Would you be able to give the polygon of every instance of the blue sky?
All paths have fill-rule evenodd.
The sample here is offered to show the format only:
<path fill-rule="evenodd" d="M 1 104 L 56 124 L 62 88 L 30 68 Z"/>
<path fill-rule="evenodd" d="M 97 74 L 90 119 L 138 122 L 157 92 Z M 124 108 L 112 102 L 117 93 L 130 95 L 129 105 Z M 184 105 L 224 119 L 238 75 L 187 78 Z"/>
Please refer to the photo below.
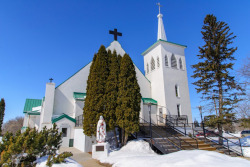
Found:
<path fill-rule="evenodd" d="M 16 1 L 0 0 L 0 98 L 5 98 L 6 101 L 5 122 L 17 116 L 23 116 L 23 109 L 26 98 L 36 98 L 41 99 L 45 93 L 45 85 L 50 77 L 54 78 L 54 82 L 58 85 L 92 60 L 94 54 L 102 44 L 107 47 L 113 40 L 113 36 L 109 35 L 108 31 L 116 28 L 123 33 L 123 37 L 118 37 L 118 40 L 124 49 L 131 57 L 140 70 L 143 71 L 143 58 L 140 54 L 144 51 L 156 41 L 157 37 L 157 20 L 158 8 L 155 3 L 160 2 L 162 5 L 161 12 L 163 15 L 163 20 L 168 41 L 186 45 L 188 46 L 185 52 L 187 65 L 187 69 L 190 92 L 191 105 L 194 118 L 200 119 L 197 107 L 200 103 L 200 99 L 191 83 L 195 81 L 190 77 L 193 72 L 192 65 L 198 62 L 196 55 L 198 54 L 198 47 L 204 44 L 200 33 L 204 17 L 208 14 L 214 14 L 218 20 L 225 21 L 237 37 L 234 41 L 233 46 L 237 46 L 238 49 L 235 54 L 236 60 L 233 73 L 238 70 L 244 62 L 245 58 L 250 56 L 250 49 L 249 45 L 250 33 L 250 9 L 249 11 L 250 1 L 246 0 L 237 1 L 223 0 L 219 1 L 215 0 L 195 0 L 191 1 L 181 0 L 156 1 L 152 0 L 126 0 L 122 1 L 112 0 L 100 1 L 102 0 L 45 0 L 41 1 L 35 0 Z"/>

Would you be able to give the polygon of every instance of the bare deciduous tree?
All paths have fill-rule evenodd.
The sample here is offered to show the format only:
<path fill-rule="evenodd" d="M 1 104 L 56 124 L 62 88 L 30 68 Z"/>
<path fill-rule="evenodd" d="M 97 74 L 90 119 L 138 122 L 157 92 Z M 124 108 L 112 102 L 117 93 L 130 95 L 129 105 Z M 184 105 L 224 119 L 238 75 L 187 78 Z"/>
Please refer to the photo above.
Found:
<path fill-rule="evenodd" d="M 19 130 L 22 128 L 23 124 L 23 122 L 24 118 L 22 117 L 17 117 L 13 119 L 12 119 L 5 123 L 4 122 L 3 129 L 2 133 L 5 134 L 7 131 L 12 133 L 14 134 Z"/>

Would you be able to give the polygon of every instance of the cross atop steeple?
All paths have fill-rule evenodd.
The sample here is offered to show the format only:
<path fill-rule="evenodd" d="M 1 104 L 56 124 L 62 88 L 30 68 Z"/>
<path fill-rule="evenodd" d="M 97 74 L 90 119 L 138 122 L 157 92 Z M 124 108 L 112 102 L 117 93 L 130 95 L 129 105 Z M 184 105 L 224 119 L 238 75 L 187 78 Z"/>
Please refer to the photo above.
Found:
<path fill-rule="evenodd" d="M 161 7 L 163 6 L 159 4 L 161 3 L 157 3 L 157 6 L 159 6 L 159 14 L 157 15 L 158 19 L 158 29 L 157 40 L 161 40 L 159 39 L 163 40 L 167 41 L 167 40 L 164 27 L 162 18 L 163 16 L 160 12 L 160 7 Z"/>
<path fill-rule="evenodd" d="M 117 29 L 114 29 L 114 31 L 111 30 L 110 29 L 109 34 L 113 34 L 114 36 L 114 40 L 117 41 L 117 36 L 122 36 L 122 33 L 118 32 L 117 33 Z"/>
<path fill-rule="evenodd" d="M 159 15 L 160 13 L 160 7 L 162 7 L 162 5 L 160 5 L 160 3 L 155 4 L 159 6 Z"/>

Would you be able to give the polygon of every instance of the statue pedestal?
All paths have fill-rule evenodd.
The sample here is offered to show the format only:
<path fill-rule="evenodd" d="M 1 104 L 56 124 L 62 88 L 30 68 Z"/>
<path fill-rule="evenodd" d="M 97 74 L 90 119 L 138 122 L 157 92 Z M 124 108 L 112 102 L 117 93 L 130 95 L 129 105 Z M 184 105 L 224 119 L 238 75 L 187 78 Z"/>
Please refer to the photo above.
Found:
<path fill-rule="evenodd" d="M 108 157 L 108 153 L 110 145 L 109 147 L 109 143 L 105 142 L 107 143 L 100 143 L 93 145 L 92 146 L 92 158 L 97 159 L 101 158 L 105 158 Z"/>

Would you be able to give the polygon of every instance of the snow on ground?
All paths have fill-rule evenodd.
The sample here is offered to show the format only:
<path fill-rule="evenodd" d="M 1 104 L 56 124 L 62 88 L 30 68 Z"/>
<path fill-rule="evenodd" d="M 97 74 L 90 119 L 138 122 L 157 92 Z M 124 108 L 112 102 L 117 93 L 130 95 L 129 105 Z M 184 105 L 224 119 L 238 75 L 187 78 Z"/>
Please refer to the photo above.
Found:
<path fill-rule="evenodd" d="M 250 161 L 240 158 L 236 157 L 232 157 L 219 153 L 211 151 L 195 150 L 185 150 L 172 153 L 164 155 L 159 155 L 153 152 L 150 147 L 148 143 L 142 140 L 135 140 L 130 142 L 125 146 L 118 151 L 114 151 L 110 153 L 109 157 L 100 159 L 101 163 L 107 163 L 114 164 L 113 167 L 156 167 L 154 166 L 161 167 L 177 167 L 175 166 L 182 167 L 210 167 L 233 166 L 250 167 Z"/>
<path fill-rule="evenodd" d="M 250 157 L 250 136 L 246 136 L 248 137 L 245 137 L 241 139 L 240 140 L 241 144 L 243 147 L 242 146 L 243 155 L 246 157 Z"/>
<path fill-rule="evenodd" d="M 242 138 L 240 140 L 242 148 L 243 156 L 248 157 L 250 157 L 250 136 L 246 136 L 248 137 Z M 237 151 L 241 153 L 241 149 L 239 145 L 239 140 L 237 139 L 227 139 L 232 142 L 228 142 L 230 149 L 232 149 Z M 214 142 L 218 143 L 218 137 L 210 137 L 208 138 L 214 141 Z M 225 140 L 223 140 L 224 144 L 227 145 L 227 141 Z"/>
<path fill-rule="evenodd" d="M 52 167 L 81 167 L 83 166 L 79 164 L 75 161 L 70 158 L 67 158 L 65 159 L 66 163 L 54 164 L 53 163 Z M 36 167 L 47 167 L 46 165 L 48 157 L 49 156 L 46 156 L 42 157 L 36 160 L 37 162 L 37 163 Z"/>

